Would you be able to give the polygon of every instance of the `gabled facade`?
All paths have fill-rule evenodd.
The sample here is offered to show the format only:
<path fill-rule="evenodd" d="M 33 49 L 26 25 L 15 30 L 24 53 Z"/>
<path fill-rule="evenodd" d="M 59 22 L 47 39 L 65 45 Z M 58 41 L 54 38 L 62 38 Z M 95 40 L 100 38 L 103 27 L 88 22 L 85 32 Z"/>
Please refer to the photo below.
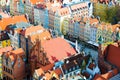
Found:
<path fill-rule="evenodd" d="M 4 53 L 5 53 L 12 50 L 12 47 L 10 46 L 3 48 L 0 49 L 0 79 L 3 79 L 3 71 L 2 66 L 3 68 L 2 64 L 3 65 L 2 63 L 3 59 L 3 57 L 2 57 Z"/>
<path fill-rule="evenodd" d="M 69 31 L 69 18 L 65 18 L 63 21 L 62 32 L 63 35 L 67 35 Z"/>
<path fill-rule="evenodd" d="M 97 25 L 91 25 L 90 28 L 90 41 L 95 42 L 96 42 L 97 29 Z"/>
<path fill-rule="evenodd" d="M 9 79 L 16 80 L 14 79 L 21 80 L 22 80 L 26 78 L 26 74 L 25 70 L 26 72 L 25 67 L 25 54 L 23 50 L 22 49 L 18 49 L 16 50 L 12 50 L 14 51 L 7 52 L 4 54 L 3 55 L 3 80 L 5 79 L 6 80 L 11 80 Z"/>
<path fill-rule="evenodd" d="M 54 30 L 55 30 L 59 33 L 57 34 L 61 34 L 62 33 L 62 29 L 64 26 L 63 27 L 63 22 L 64 18 L 67 18 L 65 17 L 69 18 L 70 17 L 70 13 L 68 7 L 66 7 L 64 8 L 58 9 L 55 13 L 54 26 Z"/>
<path fill-rule="evenodd" d="M 43 27 L 47 29 L 48 28 L 49 20 L 48 14 L 48 10 L 46 6 L 46 4 L 36 4 L 34 8 L 34 24 L 37 25 L 38 25 L 38 24 L 43 26 Z"/>
<path fill-rule="evenodd" d="M 24 22 L 19 22 L 21 23 L 17 23 L 13 25 L 9 26 L 9 30 L 8 34 L 10 38 L 11 43 L 12 44 L 10 45 L 16 49 L 20 48 L 21 46 L 20 42 L 21 44 L 20 37 L 20 32 L 28 27 L 32 26 L 28 23 Z"/>
<path fill-rule="evenodd" d="M 66 58 L 64 60 L 60 60 L 60 61 L 54 63 L 54 64 L 52 63 L 50 64 L 35 70 L 34 73 L 33 78 L 36 79 L 44 79 L 48 80 L 46 79 L 51 80 L 51 79 L 53 80 L 57 79 L 60 80 L 64 80 L 79 79 L 88 79 L 89 76 L 91 76 L 93 75 L 85 76 L 84 76 L 80 73 L 82 73 L 82 67 L 84 66 L 85 69 L 86 65 L 84 64 L 88 64 L 89 60 L 89 57 L 88 56 L 84 56 L 80 54 L 78 54 L 74 55 L 70 56 L 72 57 Z M 90 78 L 91 80 L 91 77 Z"/>
<path fill-rule="evenodd" d="M 19 13 L 17 11 L 17 5 L 19 1 L 17 0 L 10 0 L 10 14 L 12 15 L 16 15 L 14 14 L 18 15 Z"/>
<path fill-rule="evenodd" d="M 56 10 L 60 8 L 61 7 L 56 6 L 58 7 L 51 7 L 48 12 L 49 22 L 49 28 L 53 30 L 54 30 L 54 26 L 55 14 Z"/>
<path fill-rule="evenodd" d="M 34 23 L 34 8 L 35 4 L 39 3 L 40 2 L 45 2 L 42 0 L 25 0 L 25 12 L 28 16 L 29 17 L 29 21 L 32 23 Z"/>
<path fill-rule="evenodd" d="M 37 38 L 41 40 L 39 41 L 43 41 L 48 39 L 52 37 L 51 36 L 50 33 L 41 26 L 31 26 L 31 27 L 24 29 L 26 30 L 21 31 L 20 35 L 21 47 L 21 49 L 22 47 L 25 52 L 26 52 L 27 56 L 27 60 L 28 58 L 28 56 L 30 52 L 33 47 L 34 45 L 35 47 L 36 39 Z"/>

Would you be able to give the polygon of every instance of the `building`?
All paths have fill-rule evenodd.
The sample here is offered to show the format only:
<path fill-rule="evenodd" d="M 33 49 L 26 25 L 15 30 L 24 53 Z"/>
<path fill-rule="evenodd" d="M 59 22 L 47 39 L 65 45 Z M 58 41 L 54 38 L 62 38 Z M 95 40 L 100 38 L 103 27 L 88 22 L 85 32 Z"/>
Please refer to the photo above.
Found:
<path fill-rule="evenodd" d="M 93 12 L 93 7 L 92 3 L 88 2 L 79 2 L 81 3 L 77 3 L 70 6 L 72 16 L 73 18 L 75 14 L 79 17 L 85 16 L 86 17 L 91 17 Z"/>
<path fill-rule="evenodd" d="M 63 21 L 63 25 L 64 27 L 62 29 L 62 33 L 63 35 L 67 35 L 69 31 L 68 28 L 69 30 L 69 23 L 70 19 L 69 21 L 70 18 L 65 18 Z"/>
<path fill-rule="evenodd" d="M 16 0 L 11 0 L 10 3 L 10 14 L 13 15 L 18 15 L 19 14 L 17 10 L 17 3 L 20 1 Z"/>
<path fill-rule="evenodd" d="M 0 48 L 3 48 L 11 45 L 10 39 L 6 31 L 1 31 L 0 34 Z"/>
<path fill-rule="evenodd" d="M 70 15 L 69 8 L 67 7 L 62 8 L 58 9 L 55 13 L 54 22 L 54 30 L 57 31 L 58 34 L 61 34 L 64 26 L 63 27 L 63 22 L 64 18 L 68 17 L 66 18 L 70 17 Z"/>
<path fill-rule="evenodd" d="M 19 14 L 24 14 L 25 12 L 25 0 L 18 0 L 19 2 L 17 4 L 17 12 L 21 13 Z"/>
<path fill-rule="evenodd" d="M 117 80 L 117 79 L 120 79 L 118 78 L 119 76 L 118 75 L 120 75 L 118 74 L 118 70 L 117 69 L 114 69 L 104 74 L 96 74 L 93 80 L 108 80 L 109 79 L 109 80 L 114 80 L 114 79 Z M 117 76 L 118 76 L 118 77 Z"/>
<path fill-rule="evenodd" d="M 101 73 L 101 75 L 96 75 L 94 79 L 95 80 L 99 80 L 100 78 L 104 78 L 102 79 L 106 80 L 110 79 L 115 78 L 115 75 L 116 77 L 119 72 L 118 71 L 120 68 L 119 61 L 118 63 L 119 59 L 118 56 L 119 58 L 119 54 L 118 53 L 120 52 L 119 47 L 119 40 L 117 43 L 111 44 L 104 48 L 103 49 L 101 45 L 101 49 L 99 45 L 99 60 L 98 58 L 99 63 L 99 65 L 98 63 Z"/>
<path fill-rule="evenodd" d="M 96 18 L 92 18 L 94 19 L 90 18 L 90 38 L 89 38 L 91 42 L 96 43 L 96 37 L 98 28 L 99 22 Z"/>
<path fill-rule="evenodd" d="M 15 16 L 7 18 L 2 18 L 4 19 L 0 20 L 0 30 L 2 31 L 3 30 L 7 30 L 7 27 L 10 25 L 20 22 L 28 22 L 26 16 L 24 15 L 18 15 L 20 16 Z"/>
<path fill-rule="evenodd" d="M 54 63 L 65 58 L 70 56 L 71 55 L 76 53 L 74 49 L 68 44 L 70 43 L 67 43 L 64 39 L 58 38 L 54 38 L 56 39 L 52 39 L 44 41 L 43 43 L 38 40 L 40 42 L 36 43 L 37 45 L 32 49 L 30 54 L 29 57 L 30 60 L 29 60 L 31 64 L 31 68 L 34 68 L 34 71 L 38 66 L 38 68 L 42 66 L 44 66 L 51 63 Z"/>
<path fill-rule="evenodd" d="M 40 4 L 36 4 L 34 8 L 34 24 L 37 25 L 41 25 L 45 28 L 47 29 L 49 24 L 48 10 L 48 8 L 47 3 L 38 3 Z"/>
<path fill-rule="evenodd" d="M 26 78 L 25 62 L 26 57 L 24 56 L 26 56 L 24 52 L 20 47 L 19 49 L 18 49 L 4 53 L 3 56 L 3 80 L 5 79 L 6 80 L 16 80 L 14 79 L 18 80 L 22 80 Z"/>
<path fill-rule="evenodd" d="M 3 18 L 9 18 L 11 16 L 1 10 L 0 11 L 0 17 L 1 15 L 0 20 Z"/>
<path fill-rule="evenodd" d="M 10 0 L 0 0 L 0 6 L 3 10 L 7 10 L 7 8 L 8 8 L 10 4 Z"/>
<path fill-rule="evenodd" d="M 41 40 L 42 41 L 46 40 L 50 38 L 51 38 L 51 37 L 50 33 L 41 26 L 33 26 L 26 28 L 26 29 L 21 31 L 20 35 L 21 47 L 21 49 L 22 47 L 25 52 L 26 52 L 27 56 L 27 60 L 28 58 L 28 54 L 29 54 L 31 49 L 32 49 L 36 42 L 36 40 L 37 38 Z"/>
<path fill-rule="evenodd" d="M 60 8 L 60 6 L 54 6 L 56 7 L 51 7 L 48 12 L 49 22 L 49 28 L 53 30 L 54 30 L 54 24 L 55 16 L 55 12 L 58 11 L 56 10 Z"/>
<path fill-rule="evenodd" d="M 69 80 L 77 78 L 78 79 L 86 79 L 87 76 L 84 76 L 80 73 L 82 73 L 82 69 L 86 67 L 86 64 L 88 64 L 90 57 L 88 56 L 84 56 L 80 54 L 76 54 L 71 56 L 68 58 L 63 59 L 65 60 L 61 60 L 57 62 L 53 63 L 50 64 L 35 70 L 34 73 L 33 78 L 36 79 L 48 79 L 48 80 L 52 79 L 56 80 L 54 79 L 63 80 L 61 79 L 65 80 Z M 85 61 L 85 65 L 84 63 Z"/>
<path fill-rule="evenodd" d="M 34 21 L 34 6 L 38 3 L 40 2 L 44 2 L 44 0 L 25 0 L 25 13 L 28 15 L 29 19 L 29 20 L 32 24 Z"/>
<path fill-rule="evenodd" d="M 3 75 L 2 62 L 3 61 L 2 57 L 4 53 L 12 50 L 12 47 L 10 46 L 2 48 L 0 50 L 0 79 L 3 79 Z"/>
<path fill-rule="evenodd" d="M 31 24 L 24 22 L 20 22 L 13 25 L 10 25 L 9 27 L 8 34 L 10 38 L 11 44 L 11 46 L 15 48 L 16 49 L 20 48 L 21 47 L 20 42 L 21 44 L 20 37 L 20 33 L 22 30 L 27 28 L 28 27 L 33 26 Z"/>

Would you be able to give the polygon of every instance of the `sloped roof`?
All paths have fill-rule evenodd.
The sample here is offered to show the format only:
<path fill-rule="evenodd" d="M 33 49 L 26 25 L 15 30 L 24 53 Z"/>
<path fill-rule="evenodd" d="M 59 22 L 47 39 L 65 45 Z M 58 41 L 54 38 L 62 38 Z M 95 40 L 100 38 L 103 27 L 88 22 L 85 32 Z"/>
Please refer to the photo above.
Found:
<path fill-rule="evenodd" d="M 101 74 L 96 74 L 93 80 L 107 80 L 114 76 L 118 74 L 118 70 L 116 69 L 114 69 L 110 71 L 104 74 L 99 75 Z"/>
<path fill-rule="evenodd" d="M 53 70 L 58 76 L 62 74 L 62 72 L 60 68 L 56 68 L 58 69 Z"/>
<path fill-rule="evenodd" d="M 66 8 L 62 8 L 58 9 L 58 14 L 61 16 L 65 16 L 70 14 L 68 7 L 64 7 Z"/>
<path fill-rule="evenodd" d="M 42 45 L 42 46 L 47 54 L 48 57 L 50 62 L 53 63 L 60 60 L 65 58 L 69 56 L 68 54 L 72 55 L 76 53 L 74 49 L 73 50 L 73 46 L 72 48 L 69 43 L 67 43 L 64 39 L 57 37 L 59 38 L 55 38 L 50 40 L 45 41 Z"/>
<path fill-rule="evenodd" d="M 42 42 L 41 43 L 46 40 L 51 39 L 51 33 L 50 35 L 49 31 L 45 30 L 42 31 L 44 32 L 34 34 L 34 35 L 29 36 L 30 40 L 32 43 L 36 42 L 36 39 L 38 39 Z"/>
<path fill-rule="evenodd" d="M 40 68 L 35 70 L 36 71 L 38 76 L 40 76 L 49 70 L 51 70 L 53 68 L 54 64 L 54 63 L 50 64 L 49 64 Z"/>
<path fill-rule="evenodd" d="M 96 74 L 93 80 L 108 80 L 106 79 L 99 74 Z"/>
<path fill-rule="evenodd" d="M 0 20 L 0 28 L 1 30 L 5 30 L 6 29 L 8 25 L 13 24 L 15 24 L 19 22 L 28 22 L 25 16 L 26 15 L 20 15 L 18 16 L 11 17 L 7 18 L 2 18 L 4 19 Z"/>
<path fill-rule="evenodd" d="M 46 0 L 30 0 L 31 4 L 33 4 L 33 5 L 40 2 L 44 2 Z"/>
<path fill-rule="evenodd" d="M 54 63 L 50 63 L 52 64 L 49 64 L 43 67 L 40 68 L 44 71 L 46 71 L 50 70 L 54 67 Z"/>
<path fill-rule="evenodd" d="M 116 66 L 120 69 L 120 61 L 119 63 L 120 59 L 120 46 L 119 48 L 118 44 L 112 44 L 108 46 L 110 47 L 108 48 L 106 48 L 104 55 L 105 53 L 106 57 L 108 62 L 109 62 Z M 107 52 L 107 50 L 108 50 L 108 51 Z M 107 54 L 108 55 L 106 55 L 106 54 Z"/>
<path fill-rule="evenodd" d="M 12 51 L 11 52 L 17 55 L 24 55 L 25 54 L 22 48 L 17 49 Z"/>
<path fill-rule="evenodd" d="M 26 30 L 21 31 L 21 34 L 25 36 L 26 37 L 30 35 L 32 34 L 30 33 L 37 33 L 35 32 L 42 30 L 46 30 L 41 26 L 32 26 L 25 29 Z"/>
<path fill-rule="evenodd" d="M 10 16 L 9 15 L 4 13 L 5 12 L 0 11 L 0 16 L 1 14 L 2 18 L 9 18 Z"/>
<path fill-rule="evenodd" d="M 11 51 L 13 48 L 10 46 L 3 48 L 0 49 L 0 55 L 4 54 L 2 53 L 4 52 Z"/>

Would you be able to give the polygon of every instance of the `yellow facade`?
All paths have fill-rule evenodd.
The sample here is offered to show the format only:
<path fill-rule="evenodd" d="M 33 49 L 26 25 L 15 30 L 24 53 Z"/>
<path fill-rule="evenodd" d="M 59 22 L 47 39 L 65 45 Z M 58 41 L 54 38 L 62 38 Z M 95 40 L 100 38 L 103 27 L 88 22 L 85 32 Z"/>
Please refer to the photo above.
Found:
<path fill-rule="evenodd" d="M 69 20 L 64 20 L 62 26 L 62 32 L 65 36 L 68 31 L 69 24 Z"/>
<path fill-rule="evenodd" d="M 0 48 L 3 48 L 11 45 L 10 40 L 2 40 L 4 41 L 0 41 Z"/>
<path fill-rule="evenodd" d="M 2 56 L 0 54 L 0 79 L 2 79 Z"/>

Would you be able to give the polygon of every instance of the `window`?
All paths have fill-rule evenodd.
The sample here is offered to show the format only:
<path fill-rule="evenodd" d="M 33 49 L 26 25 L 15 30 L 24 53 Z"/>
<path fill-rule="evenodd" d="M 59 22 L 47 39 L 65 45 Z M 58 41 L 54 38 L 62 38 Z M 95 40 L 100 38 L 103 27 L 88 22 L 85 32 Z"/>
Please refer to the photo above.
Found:
<path fill-rule="evenodd" d="M 65 70 L 65 74 L 66 73 L 69 71 Z"/>
<path fill-rule="evenodd" d="M 68 75 L 66 75 L 66 78 L 68 78 Z"/>
<path fill-rule="evenodd" d="M 12 74 L 12 70 L 10 70 L 10 74 Z"/>
<path fill-rule="evenodd" d="M 18 63 L 18 67 L 20 67 L 20 63 Z"/>

